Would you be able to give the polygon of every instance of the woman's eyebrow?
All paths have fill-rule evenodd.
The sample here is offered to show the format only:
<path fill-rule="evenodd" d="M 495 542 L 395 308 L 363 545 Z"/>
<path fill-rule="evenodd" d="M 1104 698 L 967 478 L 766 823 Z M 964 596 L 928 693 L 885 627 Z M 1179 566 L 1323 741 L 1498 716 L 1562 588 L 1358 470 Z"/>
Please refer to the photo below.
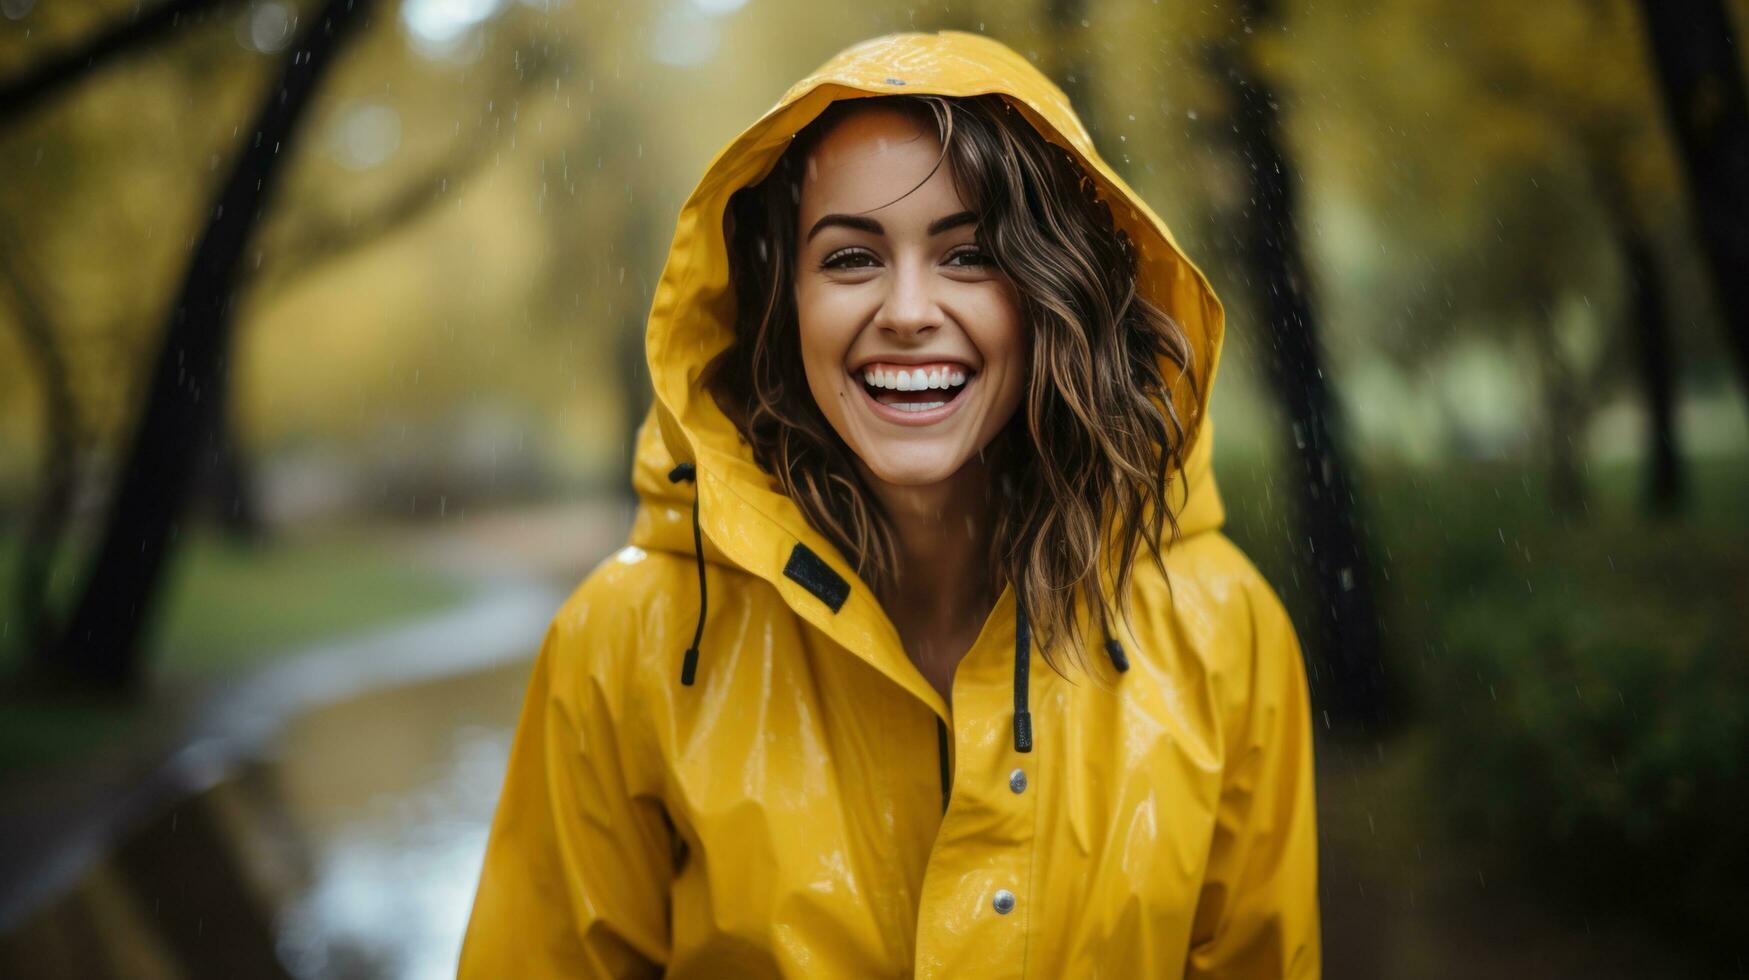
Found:
<path fill-rule="evenodd" d="M 959 212 L 937 220 L 928 226 L 928 234 L 933 236 L 967 224 L 975 224 L 979 217 L 973 212 L 968 210 Z"/>
<path fill-rule="evenodd" d="M 813 225 L 805 238 L 808 242 L 826 227 L 841 226 L 878 235 L 884 234 L 884 228 L 878 221 L 861 216 L 834 213 L 823 216 Z M 928 226 L 927 233 L 931 236 L 978 221 L 977 215 L 968 209 L 936 220 Z"/>
<path fill-rule="evenodd" d="M 810 241 L 824 228 L 832 226 L 841 226 L 878 235 L 885 233 L 882 225 L 877 221 L 868 218 L 844 214 L 827 214 L 818 220 L 809 231 L 806 240 Z"/>

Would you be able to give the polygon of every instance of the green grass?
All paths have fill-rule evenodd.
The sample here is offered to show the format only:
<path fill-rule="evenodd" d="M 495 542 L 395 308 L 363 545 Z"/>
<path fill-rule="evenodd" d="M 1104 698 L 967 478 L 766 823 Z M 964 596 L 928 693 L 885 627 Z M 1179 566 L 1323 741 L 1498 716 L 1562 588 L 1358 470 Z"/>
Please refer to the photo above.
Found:
<path fill-rule="evenodd" d="M 373 535 L 357 533 L 288 540 L 263 551 L 236 546 L 208 537 L 196 541 L 172 578 L 155 645 L 156 662 L 166 671 L 207 674 L 233 670 L 284 650 L 440 609 L 461 598 L 462 584 L 413 564 Z"/>
<path fill-rule="evenodd" d="M 257 547 L 237 544 L 205 531 L 193 533 L 179 551 L 165 577 L 165 591 L 148 646 L 149 672 L 155 681 L 203 681 L 235 674 L 301 647 L 441 609 L 461 599 L 467 587 L 452 577 L 416 564 L 386 535 L 364 527 L 279 537 Z M 47 702 L 23 700 L 5 704 L 0 731 L 0 774 L 55 764 L 135 732 L 148 713 L 141 705 L 71 698 Z M 0 547 L 0 599 L 10 602 L 17 569 L 16 549 L 9 540 Z M 73 559 L 66 559 L 51 578 L 51 594 L 64 605 L 74 593 Z M 9 623 L 7 642 L 0 652 L 0 671 L 11 673 L 21 665 L 26 655 Z M 0 621 L 11 618 L 9 605 Z"/>

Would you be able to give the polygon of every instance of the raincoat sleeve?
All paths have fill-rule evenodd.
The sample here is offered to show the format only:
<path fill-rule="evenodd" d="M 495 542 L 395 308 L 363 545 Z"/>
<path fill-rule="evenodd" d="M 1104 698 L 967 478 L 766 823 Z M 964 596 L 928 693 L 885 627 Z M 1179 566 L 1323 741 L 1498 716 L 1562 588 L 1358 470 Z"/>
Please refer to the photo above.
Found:
<path fill-rule="evenodd" d="M 1210 862 L 1200 896 L 1186 977 L 1234 980 L 1319 977 L 1321 968 L 1312 747 L 1308 688 L 1298 638 L 1277 594 L 1259 580 L 1252 594 L 1253 645 L 1246 702 L 1232 731 Z"/>
<path fill-rule="evenodd" d="M 619 720 L 616 673 L 623 673 L 636 640 L 629 616 L 602 608 L 622 605 L 606 598 L 590 604 L 587 583 L 552 622 L 537 656 L 515 733 L 504 784 L 491 829 L 458 970 L 459 978 L 657 976 L 669 952 L 668 899 L 673 867 L 670 829 L 660 804 L 646 796 L 635 796 L 629 784 L 637 767 Z"/>

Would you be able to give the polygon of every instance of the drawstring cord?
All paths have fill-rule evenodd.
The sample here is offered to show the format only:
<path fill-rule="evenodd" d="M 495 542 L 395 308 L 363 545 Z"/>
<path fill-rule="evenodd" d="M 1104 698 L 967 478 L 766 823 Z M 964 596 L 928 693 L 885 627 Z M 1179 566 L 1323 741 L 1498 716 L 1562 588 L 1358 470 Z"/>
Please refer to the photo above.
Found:
<path fill-rule="evenodd" d="M 1029 708 L 1029 670 L 1031 639 L 1029 622 L 1024 603 L 1017 591 L 1014 657 L 1014 748 L 1017 753 L 1029 753 L 1033 746 L 1031 719 Z"/>
<path fill-rule="evenodd" d="M 1105 649 L 1114 668 L 1120 674 L 1128 671 L 1130 666 L 1126 653 L 1120 643 L 1112 637 L 1109 627 L 1109 621 L 1103 627 L 1105 639 L 1104 641 Z"/>
<path fill-rule="evenodd" d="M 699 586 L 699 610 L 693 639 L 684 656 L 681 677 L 682 684 L 688 686 L 694 684 L 701 640 L 706 618 L 707 606 L 706 571 L 702 545 L 702 534 L 699 515 L 699 503 L 695 464 L 687 462 L 676 465 L 667 475 L 671 483 L 689 481 L 694 483 L 695 495 L 692 507 L 692 521 Z"/>
<path fill-rule="evenodd" d="M 1024 603 L 1017 592 L 1014 656 L 1013 735 L 1015 752 L 1030 753 L 1034 745 L 1029 699 L 1029 668 L 1031 656 L 1031 628 Z M 1121 674 L 1127 672 L 1130 666 L 1126 653 L 1120 643 L 1111 636 L 1108 623 L 1103 628 L 1105 649 L 1116 671 Z"/>

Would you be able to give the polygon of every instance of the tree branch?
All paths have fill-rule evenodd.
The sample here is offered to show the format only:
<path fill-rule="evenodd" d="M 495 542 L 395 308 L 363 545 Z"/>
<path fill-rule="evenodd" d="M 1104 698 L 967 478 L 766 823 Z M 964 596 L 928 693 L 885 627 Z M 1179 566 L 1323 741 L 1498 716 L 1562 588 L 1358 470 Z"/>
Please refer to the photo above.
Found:
<path fill-rule="evenodd" d="M 228 6 L 237 0 L 166 0 L 144 13 L 136 12 L 128 22 L 113 25 L 73 50 L 50 56 L 22 73 L 21 77 L 0 82 L 0 127 L 13 124 L 64 89 L 99 70 L 113 59 L 135 52 L 161 37 L 188 19 Z"/>

